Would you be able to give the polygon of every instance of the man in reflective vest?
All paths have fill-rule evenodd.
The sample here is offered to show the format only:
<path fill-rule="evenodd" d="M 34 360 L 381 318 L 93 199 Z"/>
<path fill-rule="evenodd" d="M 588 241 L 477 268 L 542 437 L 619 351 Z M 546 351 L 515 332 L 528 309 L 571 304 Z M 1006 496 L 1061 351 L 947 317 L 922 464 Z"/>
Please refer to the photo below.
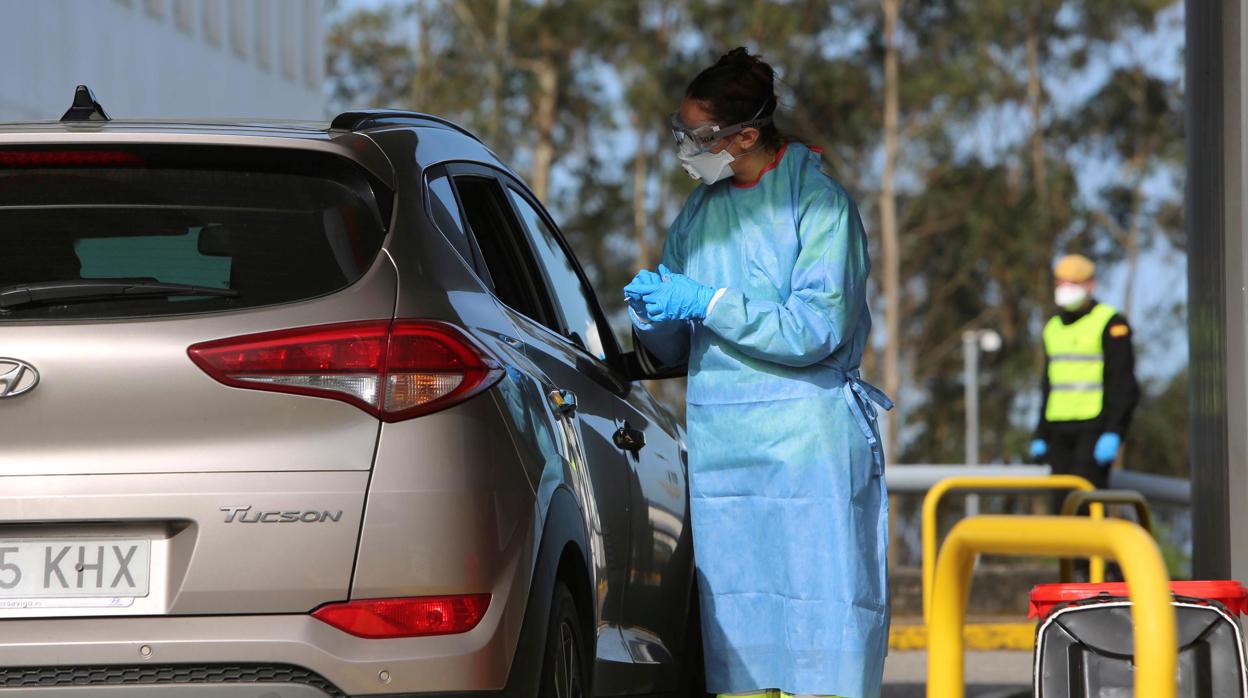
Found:
<path fill-rule="evenodd" d="M 1061 258 L 1055 267 L 1055 300 L 1061 311 L 1049 320 L 1043 331 L 1046 360 L 1046 369 L 1043 384 L 1043 410 L 1030 450 L 1033 460 L 1048 460 L 1054 474 L 1072 474 L 1082 476 L 1099 488 L 1108 487 L 1109 468 L 1116 459 L 1139 396 L 1139 390 L 1134 374 L 1134 355 L 1129 324 L 1113 307 L 1097 302 L 1092 296 L 1095 286 L 1095 265 L 1080 254 Z"/>

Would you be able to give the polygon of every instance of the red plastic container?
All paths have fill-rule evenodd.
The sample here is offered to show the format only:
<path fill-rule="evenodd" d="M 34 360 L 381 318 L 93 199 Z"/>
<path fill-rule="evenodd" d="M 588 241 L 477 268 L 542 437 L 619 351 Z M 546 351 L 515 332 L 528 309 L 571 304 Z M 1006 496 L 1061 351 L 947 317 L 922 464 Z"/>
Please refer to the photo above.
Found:
<path fill-rule="evenodd" d="M 1061 604 L 1100 597 L 1121 599 L 1128 597 L 1127 584 L 1120 583 L 1076 583 L 1035 585 L 1030 594 L 1029 618 L 1044 618 L 1055 607 Z M 1170 588 L 1173 595 L 1201 600 L 1215 601 L 1226 607 L 1233 616 L 1248 615 L 1248 591 L 1240 582 L 1232 580 L 1213 581 L 1171 581 Z"/>

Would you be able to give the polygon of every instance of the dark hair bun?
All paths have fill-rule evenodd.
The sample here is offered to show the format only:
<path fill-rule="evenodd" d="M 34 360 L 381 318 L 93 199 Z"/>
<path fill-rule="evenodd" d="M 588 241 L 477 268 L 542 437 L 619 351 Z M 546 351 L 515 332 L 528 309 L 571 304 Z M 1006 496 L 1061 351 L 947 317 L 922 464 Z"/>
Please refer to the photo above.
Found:
<path fill-rule="evenodd" d="M 744 47 L 737 47 L 722 55 L 718 61 L 697 75 L 686 90 L 687 97 L 704 102 L 717 122 L 724 125 L 742 123 L 752 119 L 770 117 L 775 113 L 778 103 L 775 94 L 775 71 L 770 65 Z M 769 147 L 777 147 L 784 140 L 774 125 L 769 123 L 760 128 L 763 140 Z"/>
<path fill-rule="evenodd" d="M 760 60 L 757 56 L 751 55 L 745 47 L 737 47 L 722 56 L 719 60 L 716 65 L 750 68 Z"/>
<path fill-rule="evenodd" d="M 762 60 L 761 56 L 750 54 L 746 47 L 737 47 L 722 56 L 714 66 L 718 68 L 722 67 L 750 73 L 752 77 L 770 85 L 774 84 L 774 71 L 772 67 Z"/>

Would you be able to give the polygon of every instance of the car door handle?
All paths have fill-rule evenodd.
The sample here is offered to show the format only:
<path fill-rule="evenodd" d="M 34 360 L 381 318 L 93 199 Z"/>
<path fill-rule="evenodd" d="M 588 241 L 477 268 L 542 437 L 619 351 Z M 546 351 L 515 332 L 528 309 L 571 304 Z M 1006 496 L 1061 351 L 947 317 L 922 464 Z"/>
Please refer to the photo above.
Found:
<path fill-rule="evenodd" d="M 613 441 L 616 446 L 621 449 L 636 454 L 646 445 L 645 433 L 640 430 L 632 428 L 630 424 L 626 421 L 613 435 Z"/>
<path fill-rule="evenodd" d="M 551 391 L 548 395 L 553 410 L 557 416 L 564 417 L 569 417 L 574 415 L 577 409 L 577 399 L 574 393 L 568 390 L 555 389 Z"/>

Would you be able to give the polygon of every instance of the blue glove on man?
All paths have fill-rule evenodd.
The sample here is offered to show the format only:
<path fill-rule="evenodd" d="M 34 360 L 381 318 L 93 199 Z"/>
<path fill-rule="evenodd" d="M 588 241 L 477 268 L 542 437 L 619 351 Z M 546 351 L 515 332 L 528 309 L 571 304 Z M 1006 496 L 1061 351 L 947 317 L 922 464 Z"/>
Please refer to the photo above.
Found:
<path fill-rule="evenodd" d="M 672 272 L 663 265 L 659 265 L 660 283 L 637 283 L 636 279 L 625 288 L 626 295 L 639 295 L 644 302 L 647 319 L 656 322 L 679 320 L 704 319 L 716 290 L 703 285 L 682 274 Z"/>
<path fill-rule="evenodd" d="M 1030 456 L 1033 461 L 1038 460 L 1047 455 L 1047 444 L 1045 440 L 1041 439 L 1035 439 L 1031 441 L 1029 449 Z"/>
<path fill-rule="evenodd" d="M 1098 464 L 1104 467 L 1113 463 L 1117 456 L 1121 443 L 1121 438 L 1118 434 L 1112 433 L 1104 433 L 1098 439 L 1094 448 L 1094 458 Z"/>
<path fill-rule="evenodd" d="M 625 299 L 636 317 L 644 321 L 647 317 L 644 300 L 640 289 L 652 287 L 662 283 L 662 277 L 650 270 L 641 269 L 624 289 Z"/>

